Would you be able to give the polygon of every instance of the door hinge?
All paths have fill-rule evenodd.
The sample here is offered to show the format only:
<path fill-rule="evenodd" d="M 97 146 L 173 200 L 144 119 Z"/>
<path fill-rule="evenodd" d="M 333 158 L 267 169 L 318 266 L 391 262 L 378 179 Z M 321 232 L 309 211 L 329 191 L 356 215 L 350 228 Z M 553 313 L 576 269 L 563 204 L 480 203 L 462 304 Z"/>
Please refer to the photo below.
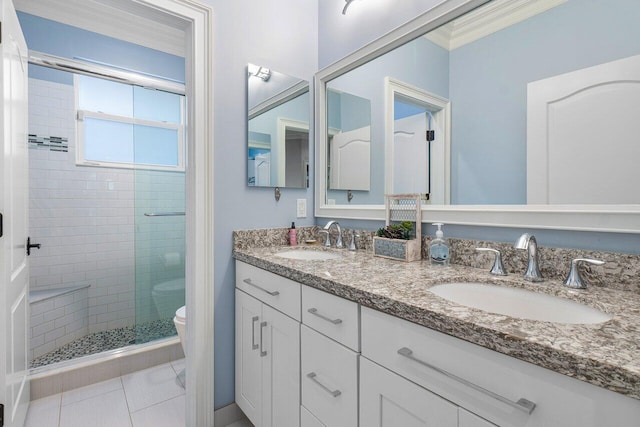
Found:
<path fill-rule="evenodd" d="M 435 131 L 433 130 L 427 130 L 426 133 L 426 141 L 430 142 L 435 140 Z"/>
<path fill-rule="evenodd" d="M 3 216 L 1 212 L 0 214 L 0 237 L 4 236 L 3 235 Z"/>
<path fill-rule="evenodd" d="M 4 425 L 4 404 L 0 404 L 0 427 L 3 427 Z"/>

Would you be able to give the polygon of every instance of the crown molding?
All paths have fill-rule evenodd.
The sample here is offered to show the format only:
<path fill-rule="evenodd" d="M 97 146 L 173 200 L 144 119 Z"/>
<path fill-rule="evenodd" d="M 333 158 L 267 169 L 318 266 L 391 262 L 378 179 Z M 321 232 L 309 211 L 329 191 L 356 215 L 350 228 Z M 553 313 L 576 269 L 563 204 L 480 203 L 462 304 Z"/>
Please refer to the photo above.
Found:
<path fill-rule="evenodd" d="M 142 46 L 185 58 L 185 34 L 184 29 L 185 23 L 177 17 L 173 20 L 164 17 L 159 23 L 157 17 L 148 15 L 154 13 L 150 8 L 134 7 L 123 8 L 121 2 L 117 0 L 100 0 L 96 1 L 78 0 L 14 0 L 15 6 L 17 10 L 40 17 Z"/>
<path fill-rule="evenodd" d="M 450 51 L 525 20 L 544 12 L 566 2 L 568 0 L 494 0 L 489 3 L 462 16 L 426 34 L 425 37 L 440 46 Z"/>

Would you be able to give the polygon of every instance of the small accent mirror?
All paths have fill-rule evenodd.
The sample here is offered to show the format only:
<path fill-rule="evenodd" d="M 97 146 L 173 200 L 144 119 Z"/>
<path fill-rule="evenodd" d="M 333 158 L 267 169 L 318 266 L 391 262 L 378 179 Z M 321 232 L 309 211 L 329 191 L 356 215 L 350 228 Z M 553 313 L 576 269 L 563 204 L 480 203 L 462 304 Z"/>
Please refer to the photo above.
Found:
<path fill-rule="evenodd" d="M 309 86 L 308 82 L 255 64 L 248 64 L 247 75 L 248 112 L 247 153 L 247 186 L 264 187 L 276 187 L 307 188 L 309 184 L 309 131 L 310 111 Z"/>

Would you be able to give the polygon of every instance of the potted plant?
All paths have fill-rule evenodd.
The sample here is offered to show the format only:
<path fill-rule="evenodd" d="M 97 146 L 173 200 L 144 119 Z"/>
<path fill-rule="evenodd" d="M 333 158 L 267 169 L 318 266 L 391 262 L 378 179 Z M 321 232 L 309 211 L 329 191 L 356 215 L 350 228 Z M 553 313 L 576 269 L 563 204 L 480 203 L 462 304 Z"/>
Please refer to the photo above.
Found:
<path fill-rule="evenodd" d="M 386 226 L 379 229 L 373 240 L 373 247 L 374 255 L 387 258 L 406 261 L 416 261 L 422 259 L 421 212 L 420 195 L 388 195 L 386 198 Z M 400 217 L 404 220 L 391 224 L 391 219 Z M 404 218 L 416 218 L 413 222 Z"/>

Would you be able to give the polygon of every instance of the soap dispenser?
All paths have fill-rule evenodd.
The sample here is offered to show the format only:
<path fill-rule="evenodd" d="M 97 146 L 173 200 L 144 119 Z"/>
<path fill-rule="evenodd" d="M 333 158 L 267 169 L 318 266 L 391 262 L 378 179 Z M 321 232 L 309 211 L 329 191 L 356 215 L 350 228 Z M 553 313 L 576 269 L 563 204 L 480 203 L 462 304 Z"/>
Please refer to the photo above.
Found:
<path fill-rule="evenodd" d="M 432 225 L 439 227 L 436 233 L 436 238 L 431 241 L 429 248 L 429 257 L 431 265 L 445 266 L 449 266 L 450 256 L 450 250 L 448 242 L 443 238 L 443 232 L 441 227 L 445 225 L 442 223 L 433 223 Z"/>

